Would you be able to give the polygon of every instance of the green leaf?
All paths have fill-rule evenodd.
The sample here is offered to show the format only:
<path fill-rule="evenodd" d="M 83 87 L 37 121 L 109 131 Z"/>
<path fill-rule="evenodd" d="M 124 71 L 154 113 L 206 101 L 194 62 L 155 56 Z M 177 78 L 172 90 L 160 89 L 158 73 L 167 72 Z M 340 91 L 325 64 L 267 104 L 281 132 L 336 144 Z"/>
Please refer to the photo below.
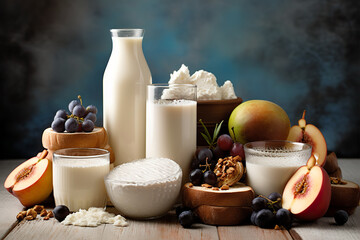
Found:
<path fill-rule="evenodd" d="M 222 120 L 219 125 L 217 124 L 216 124 L 213 135 L 213 140 L 212 142 L 214 143 L 216 139 L 217 138 L 219 133 L 221 129 L 222 124 L 224 120 Z"/>
<path fill-rule="evenodd" d="M 202 136 L 203 136 L 205 140 L 209 145 L 209 146 L 213 145 L 210 143 L 210 140 L 204 133 L 200 132 Z"/>
<path fill-rule="evenodd" d="M 203 127 L 207 137 L 208 137 L 209 141 L 211 138 L 211 136 L 209 132 L 203 122 L 201 118 L 199 121 Z"/>

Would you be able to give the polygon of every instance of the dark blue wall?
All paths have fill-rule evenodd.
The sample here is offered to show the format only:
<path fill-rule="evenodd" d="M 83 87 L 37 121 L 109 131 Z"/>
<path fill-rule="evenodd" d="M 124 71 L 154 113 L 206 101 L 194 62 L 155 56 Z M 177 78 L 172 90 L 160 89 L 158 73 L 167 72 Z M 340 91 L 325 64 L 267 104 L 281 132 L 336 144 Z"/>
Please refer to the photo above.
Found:
<path fill-rule="evenodd" d="M 294 125 L 304 109 L 307 109 L 307 121 L 317 125 L 322 131 L 328 143 L 328 148 L 343 157 L 360 157 L 358 138 L 360 134 L 359 97 L 360 57 L 359 53 L 360 3 L 356 0 L 307 0 L 303 1 L 287 0 L 220 1 L 212 0 L 161 1 L 157 0 L 126 1 L 112 0 L 99 1 L 43 0 L 2 0 L 0 7 L 0 37 L 1 123 L 2 129 L 0 158 L 21 158 L 30 156 L 41 150 L 41 135 L 43 130 L 50 125 L 55 111 L 65 106 L 80 93 L 86 104 L 96 104 L 100 111 L 98 118 L 102 120 L 102 76 L 112 47 L 109 28 L 144 28 L 146 32 L 143 44 L 144 52 L 153 76 L 153 82 L 167 82 L 170 73 L 184 63 L 189 66 L 191 72 L 202 69 L 212 72 L 217 76 L 219 84 L 230 79 L 234 84 L 236 93 L 245 100 L 254 99 L 264 99 L 272 101 L 284 107 Z"/>

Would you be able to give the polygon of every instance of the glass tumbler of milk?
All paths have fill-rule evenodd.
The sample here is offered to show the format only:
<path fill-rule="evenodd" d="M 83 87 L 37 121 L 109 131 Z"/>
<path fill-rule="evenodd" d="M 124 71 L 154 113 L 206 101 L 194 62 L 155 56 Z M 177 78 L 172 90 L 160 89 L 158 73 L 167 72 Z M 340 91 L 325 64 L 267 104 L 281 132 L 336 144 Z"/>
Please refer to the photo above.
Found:
<path fill-rule="evenodd" d="M 189 171 L 193 155 L 196 151 L 197 107 L 197 91 L 195 85 L 187 84 L 155 84 L 147 86 L 146 116 L 146 157 L 160 157 L 172 159 L 179 164 L 183 172 L 183 183 L 188 181 Z"/>
<path fill-rule="evenodd" d="M 104 178 L 110 171 L 110 162 L 109 153 L 107 150 L 94 148 L 69 148 L 55 151 L 53 155 L 53 192 L 56 205 L 66 205 L 70 210 L 74 212 L 80 209 L 87 209 L 91 207 L 100 207 L 104 208 L 106 206 L 107 196 L 105 187 Z"/>
<path fill-rule="evenodd" d="M 112 45 L 112 51 L 103 76 L 103 121 L 104 127 L 107 131 L 109 139 L 109 143 L 114 152 L 115 158 L 115 166 L 138 159 L 144 158 L 145 156 L 146 98 L 146 86 L 152 83 L 151 74 L 143 53 L 142 46 L 144 31 L 143 29 L 111 29 Z"/>
<path fill-rule="evenodd" d="M 312 149 L 311 145 L 303 143 L 279 140 L 268 140 L 264 141 L 259 141 L 246 143 L 244 147 L 246 163 L 246 178 L 248 185 L 252 187 L 256 194 L 267 196 L 274 191 L 282 194 L 287 182 L 296 171 L 300 167 L 306 164 L 311 155 Z"/>

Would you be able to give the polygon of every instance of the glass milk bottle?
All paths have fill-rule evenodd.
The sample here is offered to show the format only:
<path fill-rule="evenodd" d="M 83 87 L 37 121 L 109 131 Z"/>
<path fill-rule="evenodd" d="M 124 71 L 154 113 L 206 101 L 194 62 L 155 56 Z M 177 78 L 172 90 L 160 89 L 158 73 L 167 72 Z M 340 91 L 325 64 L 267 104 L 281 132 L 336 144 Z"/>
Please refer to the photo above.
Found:
<path fill-rule="evenodd" d="M 104 127 L 107 131 L 109 138 L 109 142 L 115 154 L 115 166 L 125 162 L 128 162 L 145 157 L 146 95 L 146 86 L 152 82 L 151 74 L 142 51 L 142 41 L 144 33 L 144 29 L 112 29 L 111 32 L 113 47 L 110 58 L 104 73 L 103 82 L 103 117 Z"/>

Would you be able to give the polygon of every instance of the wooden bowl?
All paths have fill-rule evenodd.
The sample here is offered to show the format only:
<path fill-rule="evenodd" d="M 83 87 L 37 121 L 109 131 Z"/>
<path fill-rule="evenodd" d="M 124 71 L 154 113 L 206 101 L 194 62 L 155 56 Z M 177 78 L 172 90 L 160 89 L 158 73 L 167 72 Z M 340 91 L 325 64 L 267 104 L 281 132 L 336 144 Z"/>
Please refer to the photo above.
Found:
<path fill-rule="evenodd" d="M 226 133 L 228 134 L 228 120 L 234 108 L 238 106 L 243 101 L 242 98 L 235 98 L 237 99 L 221 100 L 198 100 L 197 103 L 197 146 L 206 146 L 208 145 L 200 133 L 204 131 L 203 127 L 199 121 L 201 119 L 209 131 L 212 136 L 216 124 L 224 120 L 219 135 Z"/>

